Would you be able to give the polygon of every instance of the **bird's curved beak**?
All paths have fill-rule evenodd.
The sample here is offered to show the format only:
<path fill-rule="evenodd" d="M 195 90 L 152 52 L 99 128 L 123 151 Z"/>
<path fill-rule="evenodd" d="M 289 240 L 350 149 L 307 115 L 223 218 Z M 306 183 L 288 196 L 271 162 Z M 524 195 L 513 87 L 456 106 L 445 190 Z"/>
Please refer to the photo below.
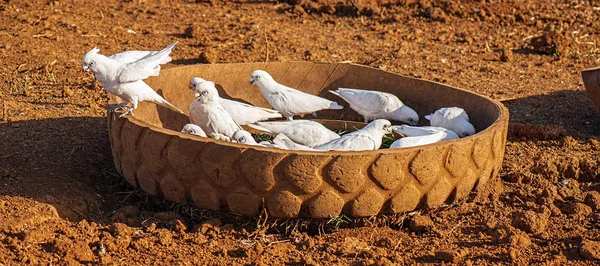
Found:
<path fill-rule="evenodd" d="M 89 72 L 90 70 L 90 69 L 86 64 L 85 66 L 84 64 L 83 69 L 85 72 Z"/>
<path fill-rule="evenodd" d="M 253 85 L 255 84 L 255 80 L 254 77 L 250 77 L 249 82 L 252 86 Z"/>
<path fill-rule="evenodd" d="M 417 126 L 418 122 L 419 121 L 413 121 L 410 123 L 408 123 L 412 126 Z"/>
<path fill-rule="evenodd" d="M 201 94 L 199 92 L 195 92 L 194 95 L 196 98 L 200 97 Z"/>

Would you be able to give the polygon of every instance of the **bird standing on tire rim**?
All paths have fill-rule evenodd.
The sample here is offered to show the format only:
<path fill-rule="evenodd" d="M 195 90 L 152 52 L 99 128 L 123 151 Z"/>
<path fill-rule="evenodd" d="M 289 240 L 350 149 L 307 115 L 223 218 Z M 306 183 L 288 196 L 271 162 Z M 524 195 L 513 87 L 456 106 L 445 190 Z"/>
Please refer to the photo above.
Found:
<path fill-rule="evenodd" d="M 133 111 L 137 108 L 139 102 L 145 101 L 152 102 L 180 113 L 185 114 L 180 109 L 168 102 L 142 80 L 152 76 L 158 76 L 160 71 L 160 64 L 165 64 L 171 61 L 170 53 L 176 43 L 174 43 L 159 51 L 131 51 L 118 54 L 109 57 L 99 54 L 99 48 L 93 48 L 85 54 L 82 60 L 82 67 L 84 71 L 93 73 L 104 89 L 122 99 L 122 103 L 117 106 L 113 111 L 119 108 L 124 108 L 128 109 L 119 117 L 129 114 L 133 115 Z M 126 103 L 131 103 L 132 107 L 126 107 Z M 144 55 L 139 59 L 135 60 L 137 56 Z"/>

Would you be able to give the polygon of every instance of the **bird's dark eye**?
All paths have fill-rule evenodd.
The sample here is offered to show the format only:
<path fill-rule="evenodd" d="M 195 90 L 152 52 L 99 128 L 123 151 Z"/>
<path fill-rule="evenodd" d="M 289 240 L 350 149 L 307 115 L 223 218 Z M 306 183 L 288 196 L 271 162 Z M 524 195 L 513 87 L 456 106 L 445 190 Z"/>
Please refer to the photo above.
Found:
<path fill-rule="evenodd" d="M 195 134 L 195 131 L 192 129 L 190 129 L 189 132 L 189 134 Z"/>
<path fill-rule="evenodd" d="M 255 80 L 259 80 L 260 78 L 261 77 L 257 75 L 256 77 L 255 75 Z"/>
<path fill-rule="evenodd" d="M 246 141 L 245 137 L 240 137 L 239 140 L 240 143 L 245 143 Z"/>
<path fill-rule="evenodd" d="M 208 93 L 208 91 L 206 90 L 202 92 L 203 95 L 207 95 Z"/>
<path fill-rule="evenodd" d="M 408 122 L 413 122 L 414 120 L 412 118 L 408 118 Z"/>
<path fill-rule="evenodd" d="M 91 61 L 89 64 L 89 67 L 95 67 L 96 65 L 95 61 Z"/>

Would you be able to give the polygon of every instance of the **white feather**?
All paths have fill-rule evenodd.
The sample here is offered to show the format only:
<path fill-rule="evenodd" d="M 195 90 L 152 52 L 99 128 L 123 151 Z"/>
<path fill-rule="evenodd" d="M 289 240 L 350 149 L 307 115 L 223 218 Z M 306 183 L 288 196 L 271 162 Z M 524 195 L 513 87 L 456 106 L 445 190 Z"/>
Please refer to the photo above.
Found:
<path fill-rule="evenodd" d="M 446 136 L 443 140 L 459 139 L 458 135 L 453 131 L 442 127 L 438 127 L 424 126 L 420 127 L 404 125 L 398 126 L 392 126 L 392 131 L 400 133 L 407 137 L 411 137 L 424 136 L 428 135 L 435 134 L 442 131 L 446 132 Z"/>
<path fill-rule="evenodd" d="M 393 142 L 390 146 L 390 148 L 396 148 L 411 147 L 425 145 L 434 143 L 442 141 L 447 138 L 448 134 L 447 131 L 440 131 L 435 133 L 426 135 L 401 138 Z M 448 131 L 449 133 L 453 131 Z"/>
<path fill-rule="evenodd" d="M 375 119 L 385 119 L 404 122 L 415 126 L 419 120 L 419 116 L 414 110 L 407 106 L 396 96 L 389 93 L 377 91 L 343 88 L 339 88 L 338 90 L 330 92 L 340 97 L 350 104 L 351 108 L 364 117 L 365 122 Z"/>

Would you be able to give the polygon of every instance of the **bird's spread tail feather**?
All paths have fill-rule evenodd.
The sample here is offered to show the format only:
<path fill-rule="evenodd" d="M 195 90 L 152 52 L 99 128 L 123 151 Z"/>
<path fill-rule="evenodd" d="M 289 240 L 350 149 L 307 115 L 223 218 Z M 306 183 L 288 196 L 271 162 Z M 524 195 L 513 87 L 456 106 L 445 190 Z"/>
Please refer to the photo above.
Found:
<path fill-rule="evenodd" d="M 430 120 L 431 120 L 432 115 L 428 115 L 424 116 L 425 119 Z"/>
<path fill-rule="evenodd" d="M 183 111 L 167 101 L 163 99 L 162 101 L 156 101 L 156 105 L 157 104 L 161 106 L 165 107 L 180 113 L 182 114 L 186 114 Z"/>

